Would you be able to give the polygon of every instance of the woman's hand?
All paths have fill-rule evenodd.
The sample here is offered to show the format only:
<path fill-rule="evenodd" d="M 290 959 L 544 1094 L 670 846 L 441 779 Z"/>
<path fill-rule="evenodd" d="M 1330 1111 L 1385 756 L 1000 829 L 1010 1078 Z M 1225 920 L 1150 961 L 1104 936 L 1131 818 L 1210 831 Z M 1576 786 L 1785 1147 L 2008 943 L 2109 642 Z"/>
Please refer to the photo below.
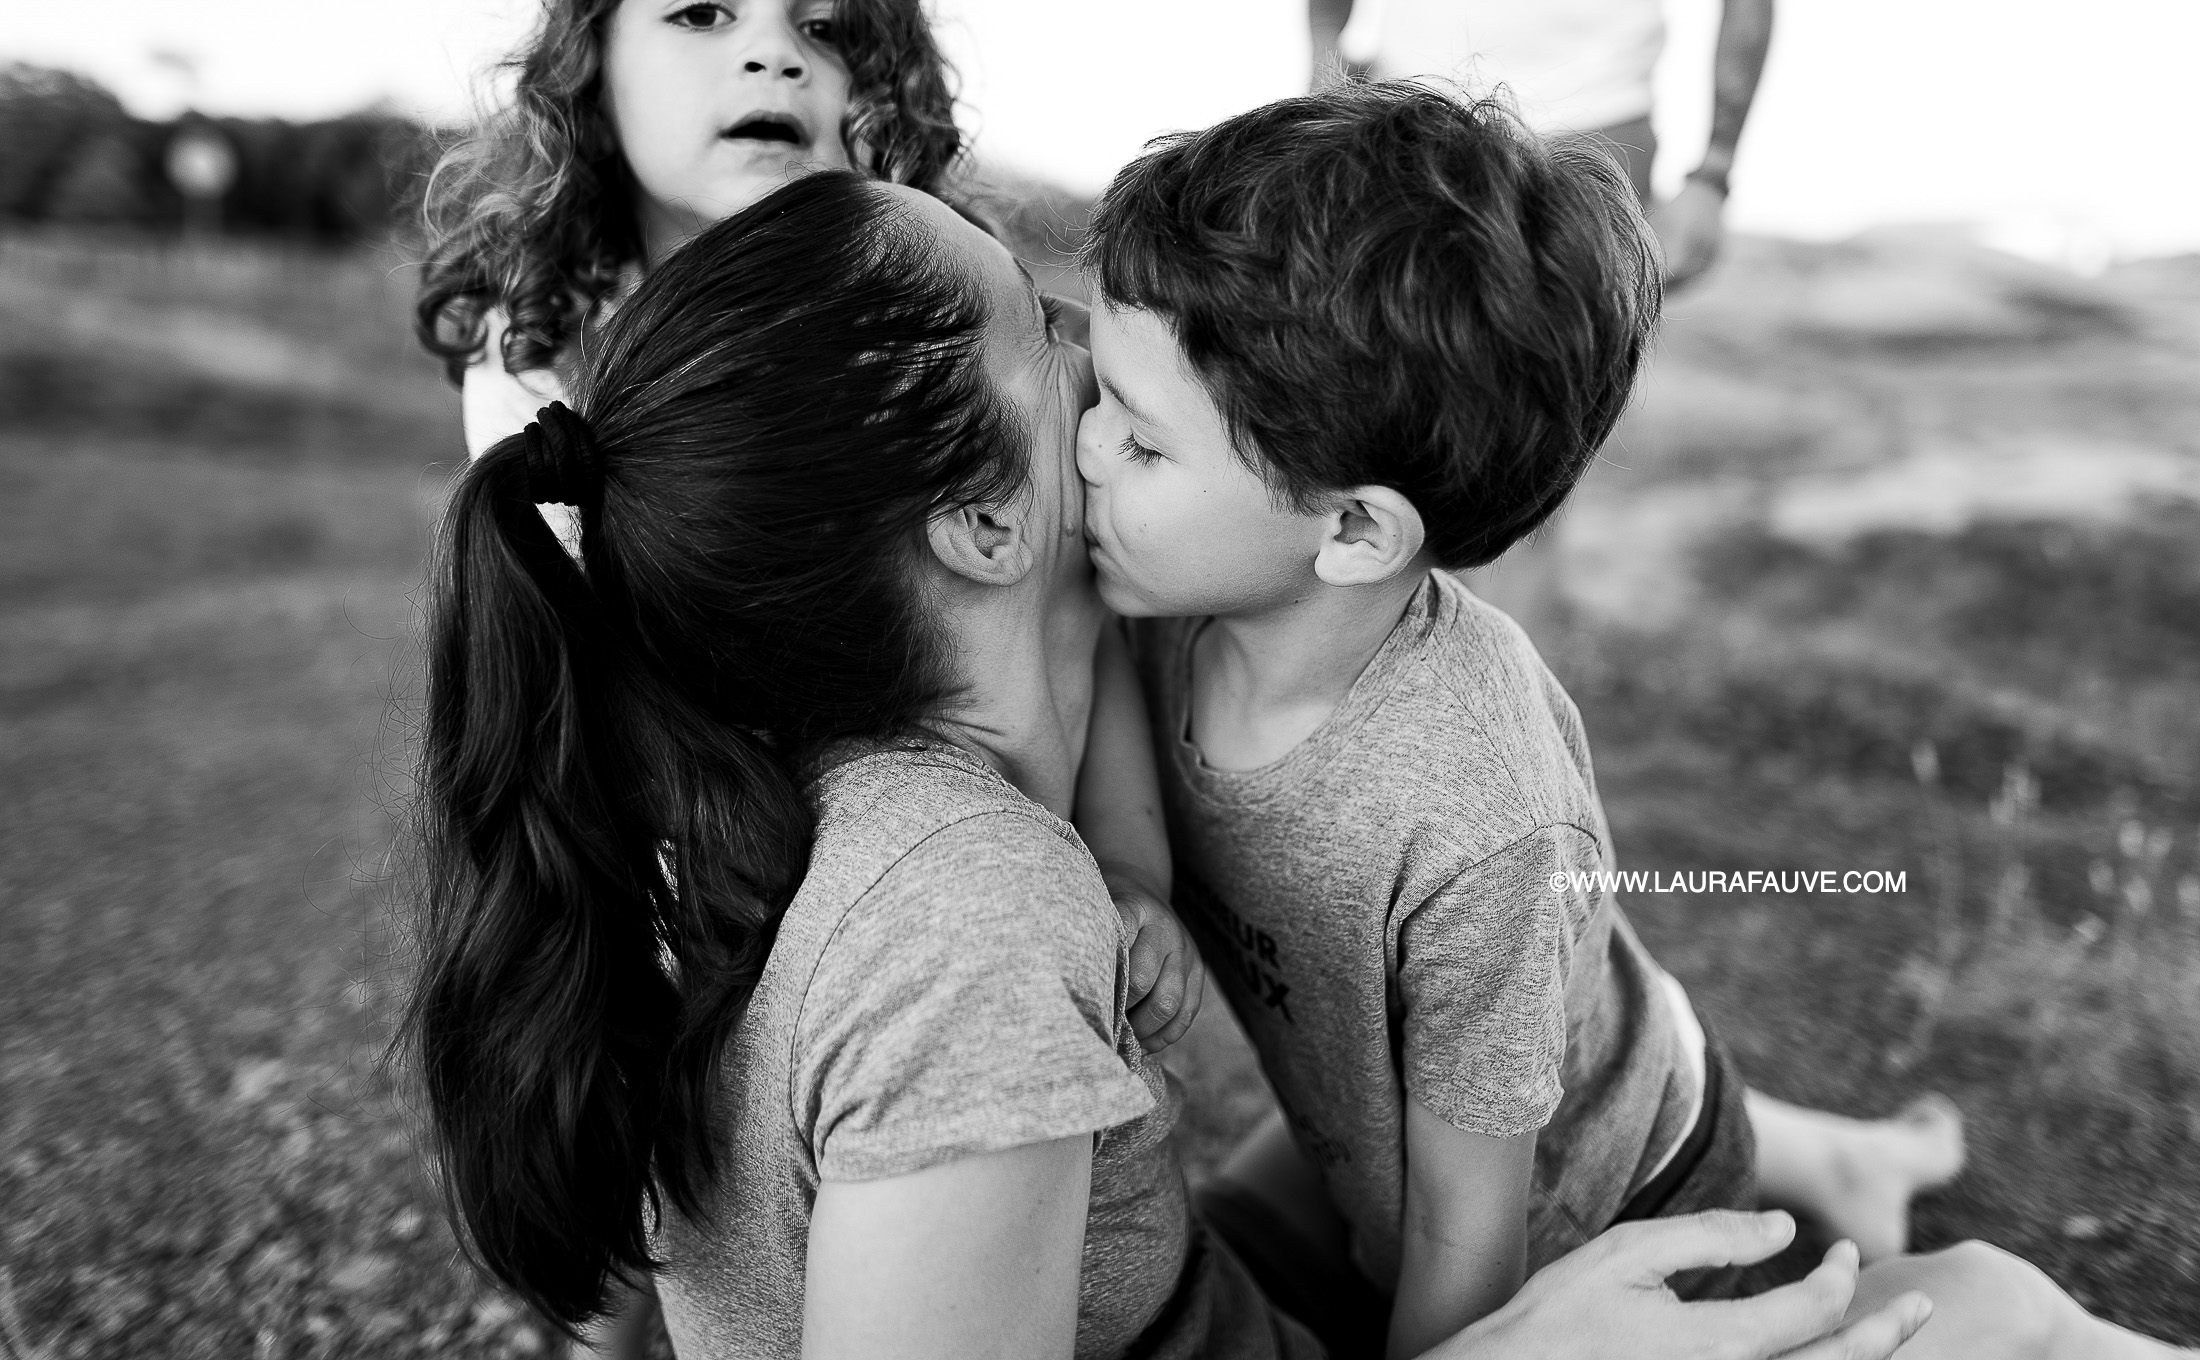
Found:
<path fill-rule="evenodd" d="M 1536 1274 L 1503 1309 L 1427 1353 L 1428 1360 L 1561 1360 L 1624 1355 L 1633 1360 L 1676 1360 L 1715 1357 L 1725 1360 L 1885 1360 L 1930 1317 L 1931 1305 L 1922 1294 L 1906 1294 L 1848 1327 L 1839 1326 L 1856 1287 L 1858 1266 L 1854 1245 L 1838 1243 L 1809 1278 L 1754 1298 L 1736 1301 L 1682 1302 L 1663 1283 L 1674 1272 L 1691 1268 L 1752 1263 L 1772 1257 L 1793 1239 L 1794 1221 L 1782 1213 L 1714 1212 L 1619 1225 Z"/>

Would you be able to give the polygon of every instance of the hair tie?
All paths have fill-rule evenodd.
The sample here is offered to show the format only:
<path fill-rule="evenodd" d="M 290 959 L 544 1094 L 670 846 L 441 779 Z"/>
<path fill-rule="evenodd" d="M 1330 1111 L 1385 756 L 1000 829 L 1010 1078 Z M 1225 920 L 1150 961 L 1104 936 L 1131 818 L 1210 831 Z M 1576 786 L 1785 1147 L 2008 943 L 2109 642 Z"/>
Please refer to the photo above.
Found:
<path fill-rule="evenodd" d="M 553 402 L 538 411 L 536 421 L 524 427 L 523 440 L 526 493 L 530 502 L 572 505 L 585 508 L 594 504 L 600 496 L 602 475 L 599 450 L 592 429 L 582 417 L 561 402 Z"/>

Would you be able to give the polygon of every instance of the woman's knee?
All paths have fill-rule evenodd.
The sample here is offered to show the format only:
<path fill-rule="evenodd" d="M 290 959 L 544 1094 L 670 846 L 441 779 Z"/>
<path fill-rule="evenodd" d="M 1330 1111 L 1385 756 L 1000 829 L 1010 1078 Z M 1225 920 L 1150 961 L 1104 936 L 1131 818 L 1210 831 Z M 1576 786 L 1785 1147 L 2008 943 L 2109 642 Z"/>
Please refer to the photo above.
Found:
<path fill-rule="evenodd" d="M 1934 1302 L 1933 1318 L 1904 1351 L 1904 1355 L 1964 1357 L 1968 1360 L 2043 1360 L 2057 1353 L 2057 1340 L 2074 1305 L 2052 1280 L 2022 1259 L 1989 1244 L 1973 1239 L 1933 1253 L 1892 1258 L 1864 1270 L 1851 1314 L 1865 1313 L 1910 1290 L 1923 1292 Z"/>

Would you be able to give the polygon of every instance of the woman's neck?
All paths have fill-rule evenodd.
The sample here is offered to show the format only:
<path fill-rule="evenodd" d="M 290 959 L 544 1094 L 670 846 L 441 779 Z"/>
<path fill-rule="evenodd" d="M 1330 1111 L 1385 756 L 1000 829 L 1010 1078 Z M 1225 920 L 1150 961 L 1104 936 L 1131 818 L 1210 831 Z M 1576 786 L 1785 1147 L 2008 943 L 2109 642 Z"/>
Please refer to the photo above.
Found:
<path fill-rule="evenodd" d="M 1097 598 L 1081 580 L 1045 594 L 990 590 L 962 600 L 963 607 L 940 610 L 940 629 L 962 686 L 935 724 L 942 734 L 982 758 L 1023 793 L 1058 816 L 1069 818 L 1091 713 L 1094 651 L 1102 614 Z"/>

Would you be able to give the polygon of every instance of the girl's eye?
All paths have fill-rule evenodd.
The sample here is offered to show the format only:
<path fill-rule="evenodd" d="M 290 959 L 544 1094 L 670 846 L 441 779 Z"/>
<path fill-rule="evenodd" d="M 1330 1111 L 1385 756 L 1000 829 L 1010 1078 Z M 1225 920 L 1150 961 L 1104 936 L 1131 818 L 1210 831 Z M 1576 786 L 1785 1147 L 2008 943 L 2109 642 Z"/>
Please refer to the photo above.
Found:
<path fill-rule="evenodd" d="M 1160 455 L 1157 451 L 1138 442 L 1134 436 L 1126 436 L 1119 447 L 1119 452 L 1134 463 L 1146 464 L 1158 460 Z"/>
<path fill-rule="evenodd" d="M 827 18 L 806 21 L 800 25 L 800 31 L 812 41 L 822 46 L 833 47 L 838 45 L 838 26 L 834 20 Z"/>
<path fill-rule="evenodd" d="M 680 27 L 701 30 L 708 30 L 716 27 L 721 18 L 731 19 L 731 15 L 726 12 L 723 6 L 712 4 L 696 4 L 683 7 L 668 16 L 668 21 Z"/>

